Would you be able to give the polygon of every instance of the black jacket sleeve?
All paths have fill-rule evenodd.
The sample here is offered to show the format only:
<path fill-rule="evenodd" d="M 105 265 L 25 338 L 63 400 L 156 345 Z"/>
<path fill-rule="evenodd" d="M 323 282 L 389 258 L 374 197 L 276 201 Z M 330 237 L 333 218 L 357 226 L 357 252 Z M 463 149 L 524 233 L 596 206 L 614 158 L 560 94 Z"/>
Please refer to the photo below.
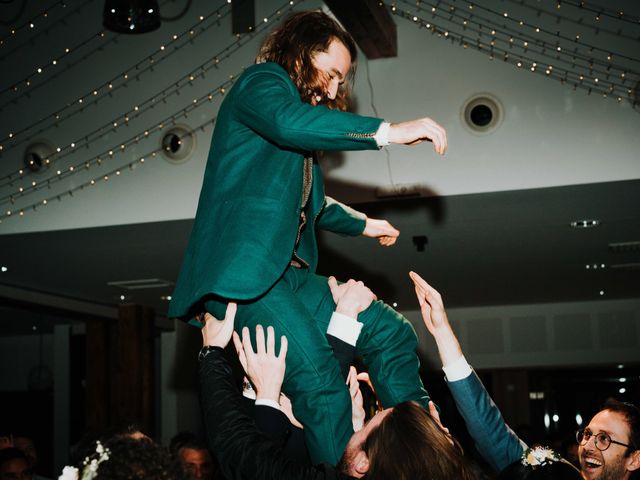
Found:
<path fill-rule="evenodd" d="M 321 480 L 346 479 L 329 466 L 312 466 L 290 460 L 284 454 L 270 439 L 259 431 L 254 421 L 243 411 L 241 395 L 233 382 L 231 368 L 226 359 L 222 350 L 213 350 L 200 363 L 199 369 L 200 385 L 200 397 L 209 446 L 216 456 L 223 474 L 229 480 L 253 479 L 258 480 Z"/>
<path fill-rule="evenodd" d="M 350 367 L 355 356 L 355 347 L 331 335 L 327 334 L 326 337 L 330 346 L 333 350 L 335 356 L 339 363 L 342 375 L 345 380 L 347 379 Z"/>
<path fill-rule="evenodd" d="M 261 405 L 253 405 L 253 417 L 259 430 L 268 435 L 275 445 L 282 448 L 285 455 L 290 459 L 308 464 L 312 463 L 311 462 L 306 446 L 303 430 L 293 425 L 289 420 L 285 413 L 273 407 Z"/>

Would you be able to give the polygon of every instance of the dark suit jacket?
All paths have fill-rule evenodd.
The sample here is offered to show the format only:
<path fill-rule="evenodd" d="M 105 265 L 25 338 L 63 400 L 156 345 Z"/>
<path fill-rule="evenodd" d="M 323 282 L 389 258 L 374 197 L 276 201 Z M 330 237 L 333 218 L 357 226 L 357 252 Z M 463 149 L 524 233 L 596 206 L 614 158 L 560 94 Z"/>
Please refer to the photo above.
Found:
<path fill-rule="evenodd" d="M 496 472 L 500 472 L 510 464 L 520 459 L 523 453 L 528 447 L 509 427 L 505 422 L 498 408 L 493 401 L 475 372 L 467 377 L 453 382 L 447 382 L 447 386 L 451 392 L 457 407 L 464 420 L 468 430 L 482 456 Z"/>
<path fill-rule="evenodd" d="M 229 480 L 252 479 L 261 480 L 347 480 L 351 478 L 336 472 L 333 467 L 326 465 L 315 466 L 290 460 L 273 440 L 261 432 L 252 418 L 246 414 L 242 406 L 242 397 L 233 381 L 231 368 L 221 348 L 209 353 L 200 363 L 199 372 L 201 391 L 201 402 L 209 446 L 216 456 L 223 474 Z"/>
<path fill-rule="evenodd" d="M 200 300 L 208 294 L 239 300 L 252 300 L 267 291 L 281 276 L 291 259 L 300 218 L 304 157 L 314 150 L 361 150 L 378 148 L 374 136 L 383 120 L 329 109 L 302 102 L 298 91 L 284 69 L 272 62 L 248 67 L 227 95 L 219 110 L 192 233 L 169 309 L 169 317 L 187 318 L 193 314 Z M 360 235 L 365 227 L 365 216 L 325 196 L 321 169 L 314 163 L 312 190 L 306 212 L 309 220 L 298 249 L 300 256 L 310 263 L 310 270 L 314 271 L 317 264 L 317 252 L 314 226 L 342 234 Z"/>

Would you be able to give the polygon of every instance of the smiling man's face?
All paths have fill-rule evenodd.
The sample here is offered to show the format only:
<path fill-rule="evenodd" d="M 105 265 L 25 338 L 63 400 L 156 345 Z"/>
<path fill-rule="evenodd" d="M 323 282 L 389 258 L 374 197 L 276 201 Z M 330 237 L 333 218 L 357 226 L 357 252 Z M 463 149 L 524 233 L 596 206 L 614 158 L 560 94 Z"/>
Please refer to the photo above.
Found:
<path fill-rule="evenodd" d="M 627 447 L 612 442 L 606 450 L 602 451 L 595 447 L 595 436 L 601 432 L 605 432 L 614 441 L 629 444 L 630 440 L 630 433 L 628 424 L 624 416 L 620 413 L 607 410 L 603 410 L 595 415 L 587 427 L 593 434 L 585 444 L 579 446 L 579 457 L 582 474 L 586 480 L 626 480 L 637 467 L 634 460 L 637 455 L 632 454 L 626 457 Z"/>

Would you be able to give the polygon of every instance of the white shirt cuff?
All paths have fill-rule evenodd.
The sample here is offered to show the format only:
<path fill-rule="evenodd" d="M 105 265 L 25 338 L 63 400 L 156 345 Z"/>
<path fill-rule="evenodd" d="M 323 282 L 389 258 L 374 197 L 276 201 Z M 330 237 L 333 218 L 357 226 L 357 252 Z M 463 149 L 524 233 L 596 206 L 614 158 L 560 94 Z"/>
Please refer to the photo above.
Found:
<path fill-rule="evenodd" d="M 274 408 L 278 410 L 281 410 L 280 404 L 277 402 L 273 400 L 267 399 L 259 399 L 255 401 L 255 405 L 259 405 L 268 406 Z"/>
<path fill-rule="evenodd" d="M 472 373 L 472 369 L 466 360 L 464 356 L 460 356 L 456 361 L 447 366 L 442 367 L 448 382 L 452 382 L 466 378 Z"/>
<path fill-rule="evenodd" d="M 355 347 L 363 325 L 355 319 L 337 312 L 333 312 L 327 331 L 328 334 L 341 340 Z"/>
<path fill-rule="evenodd" d="M 378 146 L 383 147 L 389 145 L 389 139 L 388 141 L 389 136 L 390 124 L 389 122 L 382 122 L 373 138 L 376 140 Z"/>

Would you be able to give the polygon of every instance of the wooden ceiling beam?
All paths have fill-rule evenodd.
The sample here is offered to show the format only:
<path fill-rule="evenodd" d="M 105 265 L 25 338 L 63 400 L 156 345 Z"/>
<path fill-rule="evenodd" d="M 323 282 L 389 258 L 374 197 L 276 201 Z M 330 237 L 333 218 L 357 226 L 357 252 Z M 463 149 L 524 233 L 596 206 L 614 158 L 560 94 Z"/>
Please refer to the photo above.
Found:
<path fill-rule="evenodd" d="M 325 3 L 354 39 L 367 58 L 371 59 L 397 57 L 397 33 L 396 26 L 389 12 L 383 3 L 378 0 L 325 0 Z"/>

